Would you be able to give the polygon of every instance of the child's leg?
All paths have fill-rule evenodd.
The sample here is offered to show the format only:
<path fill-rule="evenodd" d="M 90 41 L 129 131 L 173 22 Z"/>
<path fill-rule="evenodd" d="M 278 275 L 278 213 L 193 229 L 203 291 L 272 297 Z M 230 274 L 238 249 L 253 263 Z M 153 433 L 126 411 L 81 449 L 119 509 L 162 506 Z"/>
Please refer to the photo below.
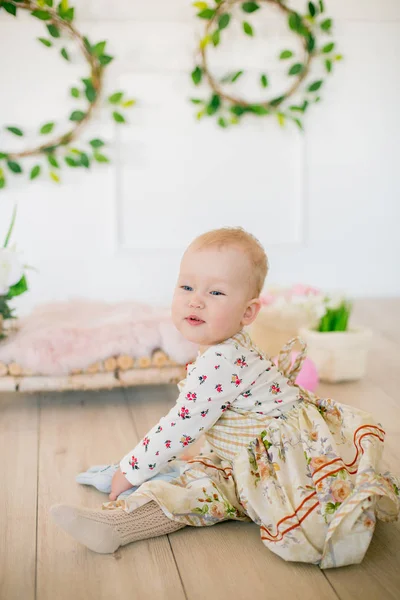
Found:
<path fill-rule="evenodd" d="M 52 507 L 50 513 L 57 524 L 78 541 L 94 551 L 100 553 L 113 553 L 120 546 L 136 541 L 171 533 L 185 527 L 185 525 L 169 519 L 155 501 L 151 501 L 128 514 L 121 508 L 110 510 L 97 510 L 59 504 Z"/>

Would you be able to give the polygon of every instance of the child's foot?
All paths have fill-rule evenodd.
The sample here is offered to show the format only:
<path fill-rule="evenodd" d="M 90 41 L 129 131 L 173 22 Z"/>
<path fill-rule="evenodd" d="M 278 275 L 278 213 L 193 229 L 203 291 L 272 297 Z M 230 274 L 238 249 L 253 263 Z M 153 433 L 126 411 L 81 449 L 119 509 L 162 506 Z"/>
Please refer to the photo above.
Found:
<path fill-rule="evenodd" d="M 70 535 L 84 545 L 95 552 L 102 553 L 114 553 L 118 547 L 136 541 L 170 533 L 184 527 L 185 525 L 169 519 L 155 502 L 151 501 L 130 513 L 125 512 L 122 508 L 116 508 L 112 510 L 97 510 L 59 504 L 51 507 L 50 512 L 55 522 Z"/>

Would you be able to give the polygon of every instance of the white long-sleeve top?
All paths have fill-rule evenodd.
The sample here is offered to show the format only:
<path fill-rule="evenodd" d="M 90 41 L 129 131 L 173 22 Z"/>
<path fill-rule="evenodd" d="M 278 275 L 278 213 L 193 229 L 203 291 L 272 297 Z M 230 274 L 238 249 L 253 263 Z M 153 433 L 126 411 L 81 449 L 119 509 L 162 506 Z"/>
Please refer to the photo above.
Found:
<path fill-rule="evenodd" d="M 187 367 L 187 378 L 178 384 L 179 396 L 176 403 L 171 409 L 120 462 L 121 471 L 133 486 L 138 486 L 155 475 L 168 462 L 176 458 L 190 444 L 196 441 L 202 434 L 211 429 L 225 411 L 239 409 L 261 415 L 278 416 L 294 405 L 301 398 L 299 389 L 291 384 L 271 361 L 254 346 L 248 334 L 243 331 L 219 344 L 210 347 Z"/>

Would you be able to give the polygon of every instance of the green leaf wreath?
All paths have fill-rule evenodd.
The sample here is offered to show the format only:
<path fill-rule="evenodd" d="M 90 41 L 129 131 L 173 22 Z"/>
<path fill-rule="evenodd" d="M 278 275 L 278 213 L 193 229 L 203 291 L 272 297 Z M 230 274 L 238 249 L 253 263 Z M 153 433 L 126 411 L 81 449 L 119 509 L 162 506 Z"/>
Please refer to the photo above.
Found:
<path fill-rule="evenodd" d="M 331 38 L 333 23 L 332 19 L 325 16 L 325 7 L 322 0 L 307 3 L 305 15 L 289 8 L 284 0 L 258 0 L 254 2 L 239 0 L 211 0 L 211 3 L 203 2 L 194 2 L 194 6 L 198 10 L 197 17 L 206 21 L 204 33 L 198 48 L 199 59 L 191 74 L 193 83 L 198 86 L 204 81 L 212 91 L 207 99 L 194 98 L 190 99 L 198 108 L 197 116 L 198 120 L 205 116 L 216 117 L 219 125 L 224 128 L 239 122 L 243 115 L 249 114 L 263 117 L 273 115 L 282 126 L 288 121 L 295 123 L 299 128 L 303 129 L 302 118 L 311 105 L 320 100 L 320 91 L 324 83 L 323 79 L 311 79 L 311 68 L 314 60 L 323 60 L 325 74 L 331 74 L 335 62 L 341 60 L 342 56 L 336 52 L 336 44 Z M 237 15 L 232 12 L 235 5 L 239 5 L 243 34 L 251 37 L 255 35 L 257 28 L 253 22 L 262 5 L 276 6 L 284 15 L 289 28 L 300 40 L 302 47 L 302 56 L 297 56 L 292 49 L 283 49 L 277 59 L 288 63 L 287 72 L 290 82 L 287 90 L 282 94 L 260 103 L 250 103 L 226 90 L 226 85 L 232 85 L 244 74 L 244 70 L 228 73 L 218 80 L 211 73 L 208 62 L 208 49 L 212 46 L 217 47 L 222 43 L 224 32 Z M 259 76 L 260 88 L 267 89 L 270 85 L 270 77 L 263 71 Z M 294 103 L 291 99 L 298 92 L 302 92 L 303 96 Z"/>
<path fill-rule="evenodd" d="M 50 0 L 18 0 L 4 1 L 0 0 L 0 8 L 15 18 L 19 10 L 26 10 L 33 17 L 42 21 L 47 31 L 46 37 L 39 37 L 38 42 L 49 48 L 58 48 L 61 58 L 70 62 L 69 50 L 63 45 L 68 37 L 78 46 L 89 67 L 88 77 L 82 79 L 68 91 L 73 99 L 83 99 L 86 103 L 86 107 L 72 110 L 69 119 L 71 126 L 68 131 L 52 136 L 58 128 L 53 120 L 42 124 L 38 127 L 39 134 L 45 136 L 45 141 L 37 146 L 18 152 L 9 152 L 0 148 L 0 190 L 6 186 L 9 174 L 19 176 L 23 172 L 22 159 L 29 157 L 38 157 L 38 161 L 29 171 L 29 179 L 33 181 L 45 173 L 56 183 L 60 182 L 60 171 L 63 164 L 73 168 L 89 168 L 92 162 L 108 163 L 109 159 L 104 153 L 105 141 L 99 138 L 91 139 L 85 146 L 77 147 L 73 143 L 91 118 L 95 109 L 100 103 L 105 68 L 110 64 L 114 57 L 109 54 L 106 48 L 107 41 L 93 42 L 79 32 L 74 25 L 75 10 L 67 0 L 63 0 L 57 4 Z M 122 111 L 134 105 L 135 100 L 126 98 L 124 92 L 118 91 L 108 96 L 108 104 L 111 108 L 113 120 L 120 125 L 127 121 Z M 10 135 L 24 137 L 24 132 L 22 128 L 14 124 L 3 126 Z"/>

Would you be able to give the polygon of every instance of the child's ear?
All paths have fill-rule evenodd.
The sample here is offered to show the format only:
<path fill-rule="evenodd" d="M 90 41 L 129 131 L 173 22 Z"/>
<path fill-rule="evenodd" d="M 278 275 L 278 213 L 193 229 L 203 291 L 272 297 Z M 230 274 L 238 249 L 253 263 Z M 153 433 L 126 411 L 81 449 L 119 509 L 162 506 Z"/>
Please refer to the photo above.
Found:
<path fill-rule="evenodd" d="M 242 325 L 247 326 L 251 324 L 256 318 L 261 308 L 261 302 L 259 298 L 255 298 L 249 302 L 247 306 L 244 314 L 242 318 Z"/>

